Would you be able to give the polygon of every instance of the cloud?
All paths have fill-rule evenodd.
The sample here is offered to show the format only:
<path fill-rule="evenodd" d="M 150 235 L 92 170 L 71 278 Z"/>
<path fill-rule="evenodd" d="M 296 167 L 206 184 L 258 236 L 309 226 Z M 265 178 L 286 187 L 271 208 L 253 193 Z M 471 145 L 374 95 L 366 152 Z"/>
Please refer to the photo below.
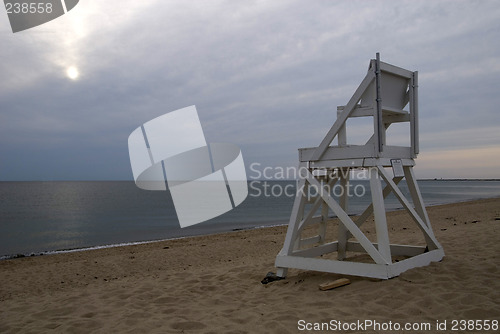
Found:
<path fill-rule="evenodd" d="M 211 142 L 233 142 L 241 147 L 247 164 L 253 161 L 274 165 L 293 165 L 297 163 L 297 147 L 317 146 L 336 118 L 336 106 L 346 103 L 365 74 L 369 60 L 380 50 L 382 60 L 420 73 L 420 121 L 422 149 L 430 151 L 486 148 L 498 140 L 497 129 L 500 119 L 497 109 L 500 98 L 495 89 L 500 64 L 498 38 L 500 10 L 494 1 L 441 1 L 437 2 L 347 1 L 343 2 L 307 1 L 146 1 L 84 1 L 66 15 L 42 26 L 13 35 L 6 20 L 0 22 L 0 71 L 3 79 L 0 83 L 0 153 L 5 164 L 0 166 L 0 180 L 68 177 L 106 179 L 131 179 L 127 155 L 109 152 L 125 152 L 128 134 L 139 125 L 164 113 L 195 104 L 198 109 L 207 139 Z M 18 165 L 34 163 L 33 148 L 49 152 L 43 173 L 13 172 Z M 91 171 L 69 164 L 63 166 L 54 161 L 57 152 L 65 152 L 76 160 L 103 161 Z M 81 76 L 72 82 L 64 73 L 69 66 L 76 66 Z M 438 177 L 457 174 L 447 169 L 434 170 Z M 363 132 L 366 126 L 354 127 L 353 135 Z M 483 159 L 487 170 L 489 160 Z"/>

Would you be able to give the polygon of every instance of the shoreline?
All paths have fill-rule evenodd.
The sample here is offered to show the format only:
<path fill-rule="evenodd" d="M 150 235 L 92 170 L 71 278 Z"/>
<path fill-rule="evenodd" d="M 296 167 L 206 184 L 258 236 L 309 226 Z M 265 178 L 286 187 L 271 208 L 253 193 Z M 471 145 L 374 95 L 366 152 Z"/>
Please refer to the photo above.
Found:
<path fill-rule="evenodd" d="M 288 225 L 288 222 L 268 222 L 268 225 L 264 225 L 245 227 L 236 227 L 226 231 L 218 231 L 211 233 L 201 233 L 155 240 L 135 241 L 112 244 L 91 246 L 87 247 L 69 249 L 65 249 L 49 251 L 31 252 L 23 254 L 22 253 L 14 254 L 8 254 L 0 256 L 0 261 L 12 260 L 50 255 L 83 252 L 95 250 L 104 249 L 123 247 L 133 246 L 168 241 L 185 239 L 206 236 L 213 236 L 223 234 L 250 230 L 270 228 Z"/>
<path fill-rule="evenodd" d="M 192 238 L 204 236 L 212 236 L 242 231 L 258 229 L 262 229 L 281 226 L 288 225 L 288 221 L 281 224 L 276 224 L 273 222 L 272 224 L 252 227 L 248 227 L 234 228 L 228 231 L 223 231 L 205 234 L 197 234 L 175 237 L 155 240 L 137 241 L 128 242 L 113 244 L 92 246 L 80 248 L 56 250 L 52 251 L 43 251 L 36 253 L 6 255 L 0 256 L 0 261 L 8 260 L 12 260 L 30 257 L 35 257 L 49 255 L 65 254 L 70 253 L 83 252 L 95 250 L 123 247 L 134 246 L 162 242 Z"/>
<path fill-rule="evenodd" d="M 83 252 L 101 249 L 132 246 L 181 239 L 203 236 L 209 236 L 235 232 L 240 231 L 259 229 L 288 225 L 288 221 L 270 221 L 268 222 L 261 222 L 263 225 L 244 227 L 235 227 L 230 230 L 224 231 L 218 231 L 211 233 L 198 233 L 175 237 L 154 240 L 134 241 L 112 244 L 98 245 L 86 247 L 69 249 L 64 249 L 48 251 L 41 251 L 25 253 L 10 254 L 0 255 L 0 261 L 12 260 L 29 257 L 34 257 L 79 252 Z M 490 197 L 469 199 L 444 203 L 426 205 L 426 208 L 444 205 L 457 204 L 491 199 L 500 198 L 500 196 L 496 197 Z M 393 212 L 403 210 L 403 206 L 398 208 L 387 210 L 387 212 Z M 356 216 L 360 214 L 349 214 L 349 216 Z M 244 223 L 247 224 L 254 224 L 252 223 Z"/>

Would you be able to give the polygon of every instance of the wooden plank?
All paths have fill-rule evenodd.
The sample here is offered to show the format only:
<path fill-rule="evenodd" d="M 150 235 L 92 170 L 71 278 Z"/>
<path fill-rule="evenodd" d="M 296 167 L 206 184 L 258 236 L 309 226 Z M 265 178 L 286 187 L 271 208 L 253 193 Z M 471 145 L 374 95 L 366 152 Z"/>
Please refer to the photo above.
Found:
<path fill-rule="evenodd" d="M 338 145 L 339 147 L 343 147 L 347 146 L 347 136 L 346 125 L 345 123 L 340 127 L 338 135 Z"/>
<path fill-rule="evenodd" d="M 308 203 L 309 203 L 309 199 L 304 195 L 309 192 L 309 185 L 306 181 L 301 189 L 300 185 L 297 190 L 298 191 L 302 190 L 300 194 L 300 195 L 297 194 L 296 196 L 300 196 L 302 200 L 301 200 L 299 208 L 299 210 L 296 215 L 296 219 L 301 221 L 304 217 L 305 208 Z M 294 250 L 299 248 L 300 246 L 299 241 L 301 236 L 301 231 L 299 231 L 298 224 L 294 226 L 295 231 L 294 238 L 296 239 L 292 239 L 292 247 Z M 300 170 L 302 169 L 301 167 Z"/>
<path fill-rule="evenodd" d="M 385 143 L 384 137 L 385 129 L 382 120 L 382 106 L 381 83 L 380 56 L 380 53 L 376 53 L 375 69 L 376 91 L 376 113 L 374 119 L 374 137 L 373 137 L 375 149 L 375 153 L 378 158 L 383 151 Z"/>
<path fill-rule="evenodd" d="M 434 236 L 430 220 L 427 213 L 423 199 L 420 192 L 416 178 L 411 167 L 404 167 L 405 176 L 410 193 L 415 209 L 428 228 L 430 235 Z"/>
<path fill-rule="evenodd" d="M 305 199 L 301 194 L 300 196 L 297 189 L 297 193 L 294 202 L 285 239 L 283 247 L 280 253 L 286 254 L 290 254 L 293 250 L 293 244 L 296 240 L 297 236 L 298 225 L 302 217 L 299 217 L 299 213 L 303 207 Z M 304 187 L 306 183 L 306 179 L 301 178 L 298 183 L 298 190 Z M 299 167 L 305 168 L 305 163 L 300 163 Z"/>
<path fill-rule="evenodd" d="M 306 257 L 312 258 L 327 254 L 334 252 L 336 252 L 338 248 L 338 242 L 336 241 L 334 242 L 326 243 L 322 245 L 306 249 L 294 251 L 291 255 L 293 256 Z"/>
<path fill-rule="evenodd" d="M 339 242 L 338 251 L 338 260 L 343 260 L 346 256 L 346 246 L 348 238 L 349 233 L 344 224 L 338 224 L 338 244 Z M 340 199 L 340 205 L 342 209 L 346 212 L 348 211 L 348 195 L 347 191 L 349 184 L 349 168 L 342 170 L 341 175 L 344 175 L 340 178 L 342 190 L 343 188 L 343 193 Z"/>
<path fill-rule="evenodd" d="M 382 111 L 384 115 L 384 116 L 395 115 L 405 115 L 409 114 L 409 112 L 405 110 L 401 109 L 397 109 L 382 105 Z"/>
<path fill-rule="evenodd" d="M 438 262 L 442 260 L 444 256 L 444 251 L 441 249 L 437 249 L 397 262 L 388 267 L 388 274 L 389 278 L 399 276 L 401 273 L 413 268 L 426 266 L 433 262 Z"/>
<path fill-rule="evenodd" d="M 384 62 L 380 62 L 380 69 L 383 71 L 395 74 L 396 75 L 409 79 L 412 77 L 413 72 Z"/>
<path fill-rule="evenodd" d="M 352 159 L 370 157 L 375 157 L 375 153 L 373 147 L 369 147 L 365 145 L 349 145 L 345 147 L 340 147 L 336 146 L 332 147 L 328 147 L 323 155 L 320 160 L 334 160 L 339 159 L 343 160 L 348 159 Z M 299 155 L 300 161 L 305 162 L 313 160 L 313 155 L 317 148 L 304 148 L 299 150 L 300 154 Z"/>
<path fill-rule="evenodd" d="M 388 279 L 388 265 L 375 264 L 369 263 L 364 263 L 345 261 L 340 261 L 312 258 L 307 258 L 295 256 L 278 255 L 274 264 L 278 267 L 283 267 L 310 270 L 348 275 L 359 276 L 383 279 Z"/>
<path fill-rule="evenodd" d="M 321 239 L 320 235 L 317 235 L 315 236 L 303 239 L 300 239 L 300 247 L 307 246 L 318 243 L 322 240 Z"/>
<path fill-rule="evenodd" d="M 352 282 L 348 279 L 346 278 L 341 278 L 334 281 L 324 283 L 319 285 L 319 289 L 323 291 L 330 290 L 339 287 L 347 285 L 351 283 Z"/>
<path fill-rule="evenodd" d="M 302 257 L 298 256 L 277 255 L 275 263 L 276 267 L 281 268 L 292 268 L 325 272 L 347 275 L 359 276 L 383 279 L 386 279 L 398 276 L 403 272 L 413 268 L 425 266 L 433 262 L 441 261 L 444 256 L 443 249 L 437 249 L 432 251 L 421 254 L 405 260 L 388 265 L 342 261 Z"/>
<path fill-rule="evenodd" d="M 383 122 L 384 120 L 384 125 L 386 124 L 395 123 L 406 122 L 410 121 L 410 116 L 409 114 L 405 114 L 403 115 L 384 115 Z"/>
<path fill-rule="evenodd" d="M 369 71 L 345 107 L 343 113 L 337 119 L 311 157 L 310 160 L 316 161 L 321 159 L 326 150 L 337 134 L 340 128 L 345 122 L 356 105 L 360 99 L 363 93 L 370 84 L 375 78 L 375 74 L 373 71 Z"/>
<path fill-rule="evenodd" d="M 340 128 L 338 134 L 338 146 L 346 146 L 347 144 L 347 140 L 346 123 L 344 123 Z M 338 107 L 337 108 L 337 117 L 339 117 L 342 112 L 344 107 L 342 106 Z"/>
<path fill-rule="evenodd" d="M 415 158 L 416 156 L 416 143 L 415 138 L 416 140 L 415 131 L 415 125 L 416 117 L 415 112 L 414 93 L 415 89 L 414 88 L 414 77 L 412 74 L 412 78 L 410 80 L 408 95 L 409 95 L 409 99 L 410 121 L 410 144 L 412 151 L 412 157 Z"/>
<path fill-rule="evenodd" d="M 291 214 L 285 239 L 283 246 L 278 255 L 291 254 L 296 246 L 296 241 L 298 233 L 298 226 L 302 217 L 305 203 L 305 197 L 299 194 L 298 190 L 303 189 L 306 185 L 306 179 L 301 178 L 297 185 L 298 187 Z M 277 268 L 277 276 L 282 277 L 286 277 L 288 271 L 287 267 L 276 266 Z M 306 168 L 307 164 L 305 163 L 299 163 L 299 170 Z"/>
<path fill-rule="evenodd" d="M 320 161 L 344 160 L 349 160 L 374 158 L 374 159 L 378 158 L 375 153 L 373 146 L 363 145 L 349 145 L 344 147 L 333 146 L 328 148 L 322 157 L 319 161 L 311 161 L 312 157 L 316 148 L 303 148 L 299 149 L 299 158 L 301 162 L 306 162 L 310 161 L 315 166 L 321 166 Z M 380 158 L 412 159 L 411 148 L 402 146 L 386 145 L 384 148 L 384 152 L 382 152 Z M 324 166 L 330 166 L 341 167 L 334 164 L 328 165 Z"/>
<path fill-rule="evenodd" d="M 391 159 L 393 158 L 366 158 L 363 163 L 363 167 L 371 167 L 376 166 L 391 167 Z M 414 166 L 415 164 L 414 160 L 410 158 L 403 158 L 401 159 L 403 166 Z"/>
<path fill-rule="evenodd" d="M 333 160 L 329 160 L 311 161 L 310 163 L 310 167 L 319 168 L 324 168 L 357 167 L 363 167 L 364 158 L 357 158 L 355 159 L 351 159 Z"/>
<path fill-rule="evenodd" d="M 413 146 L 415 157 L 419 152 L 419 128 L 418 107 L 418 71 L 414 71 L 413 84 L 413 110 L 414 120 L 413 124 L 414 132 L 414 146 Z"/>
<path fill-rule="evenodd" d="M 319 237 L 320 235 L 320 239 L 319 244 L 324 244 L 326 240 L 326 229 L 327 225 L 326 225 L 329 218 L 328 216 L 329 210 L 328 206 L 324 201 L 322 204 L 321 216 L 322 218 L 320 225 L 319 223 L 318 232 Z"/>
<path fill-rule="evenodd" d="M 415 256 L 424 253 L 427 247 L 420 246 L 404 245 L 395 244 L 391 244 L 390 247 L 392 256 Z M 358 242 L 350 241 L 347 244 L 347 251 L 362 253 L 366 252 Z M 374 246 L 378 247 L 378 243 L 374 243 Z"/>
<path fill-rule="evenodd" d="M 372 107 L 365 107 L 357 106 L 351 113 L 348 118 L 369 117 L 373 116 L 376 112 L 374 108 Z M 410 113 L 409 112 L 403 109 L 397 109 L 382 105 L 382 113 L 384 117 L 384 118 L 388 116 L 395 115 L 393 116 L 407 115 Z"/>
<path fill-rule="evenodd" d="M 370 183 L 372 202 L 372 206 L 374 213 L 377 240 L 378 244 L 377 248 L 381 255 L 383 256 L 387 263 L 392 263 L 391 256 L 390 245 L 388 232 L 387 223 L 384 200 L 381 183 L 380 179 L 378 177 L 378 173 L 376 168 L 372 168 L 369 170 L 370 174 Z"/>

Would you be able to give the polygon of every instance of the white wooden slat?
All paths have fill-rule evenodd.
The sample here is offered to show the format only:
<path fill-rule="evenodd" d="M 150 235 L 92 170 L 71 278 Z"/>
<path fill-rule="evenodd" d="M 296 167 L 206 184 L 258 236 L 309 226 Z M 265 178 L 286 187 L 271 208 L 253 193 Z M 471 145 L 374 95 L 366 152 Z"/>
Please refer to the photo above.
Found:
<path fill-rule="evenodd" d="M 393 277 L 397 276 L 406 271 L 413 268 L 425 266 L 429 265 L 432 262 L 437 262 L 442 260 L 444 256 L 444 251 L 441 249 L 437 249 L 418 255 L 412 257 L 398 262 L 391 265 L 388 269 L 388 276 Z"/>
<path fill-rule="evenodd" d="M 434 236 L 430 220 L 426 211 L 424 202 L 422 197 L 412 168 L 410 167 L 403 167 L 404 172 L 407 183 L 413 203 L 414 203 L 415 209 L 428 228 L 430 235 Z"/>
<path fill-rule="evenodd" d="M 364 162 L 364 158 L 357 158 L 355 159 L 349 159 L 335 160 L 335 167 L 341 168 L 344 167 L 362 167 Z M 310 163 L 310 167 L 319 168 L 325 168 L 332 167 L 332 161 L 321 160 L 319 161 L 311 161 Z"/>
<path fill-rule="evenodd" d="M 418 71 L 414 71 L 413 82 L 413 111 L 414 119 L 413 123 L 414 133 L 414 146 L 413 146 L 415 157 L 419 152 L 419 127 L 418 106 Z"/>
<path fill-rule="evenodd" d="M 415 256 L 421 254 L 425 252 L 425 247 L 421 246 L 412 246 L 408 245 L 390 244 L 391 254 L 394 256 Z M 357 242 L 350 241 L 347 245 L 347 251 L 354 252 L 363 253 L 364 251 L 363 247 Z M 378 247 L 378 243 L 374 243 L 374 246 Z"/>
<path fill-rule="evenodd" d="M 320 235 L 316 235 L 308 238 L 302 239 L 300 239 L 300 248 L 306 246 L 307 246 L 318 243 L 321 241 L 321 237 Z"/>
<path fill-rule="evenodd" d="M 278 267 L 297 268 L 297 269 L 310 270 L 333 273 L 345 275 L 350 275 L 384 279 L 395 277 L 410 269 L 429 265 L 432 262 L 438 262 L 444 257 L 444 253 L 442 249 L 439 249 L 423 253 L 412 257 L 389 265 L 385 265 L 344 261 L 339 261 L 298 256 L 290 256 L 278 255 L 274 264 Z"/>
<path fill-rule="evenodd" d="M 380 62 L 380 67 L 381 71 L 389 72 L 402 77 L 409 79 L 412 77 L 413 72 L 384 62 Z"/>
<path fill-rule="evenodd" d="M 376 166 L 391 167 L 391 158 L 365 158 L 363 163 L 363 167 L 372 167 Z M 402 159 L 401 159 L 403 166 L 414 166 L 415 164 L 414 160 L 410 158 L 404 158 Z"/>
<path fill-rule="evenodd" d="M 326 241 L 326 228 L 327 226 L 329 209 L 327 204 L 324 201 L 322 204 L 321 216 L 322 218 L 320 225 L 318 229 L 318 235 L 320 236 L 320 240 L 319 243 L 323 245 Z"/>
<path fill-rule="evenodd" d="M 391 158 L 357 158 L 355 159 L 346 159 L 336 160 L 332 161 L 322 160 L 315 162 L 310 162 L 310 168 L 328 168 L 331 170 L 334 168 L 350 167 L 354 168 L 378 166 L 391 167 Z M 414 166 L 415 164 L 414 160 L 410 158 L 403 158 L 402 161 L 403 166 Z M 331 167 L 334 163 L 335 167 Z"/>
<path fill-rule="evenodd" d="M 416 117 L 415 112 L 415 108 L 414 91 L 415 93 L 414 84 L 414 77 L 413 74 L 411 80 L 410 78 L 409 93 L 408 91 L 409 98 L 410 120 L 410 143 L 412 150 L 412 157 L 415 158 L 416 156 L 416 140 L 415 125 Z"/>
<path fill-rule="evenodd" d="M 386 106 L 382 105 L 382 110 L 383 114 L 388 116 L 392 114 L 397 115 L 404 115 L 409 114 L 409 112 L 403 109 L 399 109 L 393 108 Z"/>
<path fill-rule="evenodd" d="M 347 135 L 346 126 L 344 123 L 340 128 L 338 134 L 338 146 L 343 147 L 347 146 Z"/>
<path fill-rule="evenodd" d="M 406 122 L 410 121 L 410 115 L 408 112 L 407 114 L 401 115 L 384 115 L 383 122 L 384 120 L 384 124 Z M 387 125 L 386 128 L 387 130 Z"/>
<path fill-rule="evenodd" d="M 381 182 L 378 177 L 377 168 L 370 168 L 370 182 L 372 202 L 372 206 L 374 214 L 376 231 L 378 245 L 378 249 L 379 253 L 383 256 L 387 263 L 392 263 L 391 255 L 389 238 L 387 224 L 384 201 L 384 197 L 382 191 Z"/>
<path fill-rule="evenodd" d="M 338 256 L 338 260 L 343 260 L 346 255 L 346 246 L 349 234 L 347 228 L 341 222 L 338 226 Z M 348 194 L 347 190 L 349 185 L 349 170 L 348 168 L 341 171 L 342 176 L 340 180 L 341 184 L 343 191 L 342 195 L 340 199 L 340 207 L 346 212 L 348 212 Z"/>
<path fill-rule="evenodd" d="M 282 256 L 278 255 L 274 264 L 278 267 L 284 267 L 333 273 L 367 277 L 385 279 L 389 278 L 388 269 L 388 265 L 384 265 L 344 261 L 337 261 L 305 257 L 289 256 Z"/>
<path fill-rule="evenodd" d="M 287 234 L 286 234 L 283 248 L 280 253 L 285 254 L 290 254 L 293 250 L 293 243 L 296 239 L 298 225 L 301 219 L 299 216 L 299 212 L 301 208 L 304 204 L 305 199 L 302 195 L 297 193 L 293 205 L 288 227 Z M 298 183 L 298 190 L 304 187 L 306 183 L 306 179 L 300 179 Z M 302 163 L 298 166 L 305 168 L 305 164 Z"/>
<path fill-rule="evenodd" d="M 339 242 L 335 241 L 333 242 L 325 243 L 325 244 L 315 247 L 302 250 L 297 250 L 292 253 L 291 256 L 308 257 L 317 257 L 326 254 L 334 252 L 336 252 L 338 248 L 338 243 Z"/>
<path fill-rule="evenodd" d="M 346 124 L 344 123 L 340 128 L 338 134 L 338 146 L 346 146 L 347 144 L 347 139 Z M 339 117 L 342 112 L 344 108 L 343 106 L 338 106 L 337 109 L 337 118 Z"/>
<path fill-rule="evenodd" d="M 344 159 L 352 159 L 368 157 L 375 157 L 375 155 L 373 147 L 368 147 L 364 145 L 350 145 L 345 147 L 328 147 L 321 160 L 333 160 L 341 158 Z M 317 148 L 307 148 L 299 150 L 300 154 L 300 161 L 304 161 L 302 162 L 313 160 L 313 155 Z"/>
<path fill-rule="evenodd" d="M 376 91 L 376 112 L 374 115 L 374 133 L 373 140 L 375 151 L 375 156 L 378 157 L 380 156 L 384 149 L 385 141 L 385 133 L 384 126 L 382 120 L 382 99 L 381 90 L 380 57 L 379 53 L 376 53 L 375 69 Z"/>
<path fill-rule="evenodd" d="M 341 160 L 356 159 L 377 158 L 374 148 L 372 146 L 362 145 L 349 145 L 345 147 L 337 147 L 339 146 L 328 147 L 320 161 L 336 160 L 339 159 Z M 384 148 L 384 152 L 382 152 L 380 158 L 412 159 L 411 148 L 402 146 L 386 145 Z M 301 148 L 299 151 L 299 158 L 301 162 L 306 162 L 311 160 L 316 148 Z M 317 164 L 318 160 L 313 162 Z"/>
<path fill-rule="evenodd" d="M 376 110 L 372 107 L 364 107 L 358 106 L 350 113 L 349 118 L 365 117 L 369 117 L 373 116 L 376 112 Z M 388 116 L 395 115 L 405 115 L 409 114 L 409 112 L 403 109 L 399 109 L 388 107 L 390 106 L 385 106 L 382 104 L 382 110 L 384 118 Z"/>

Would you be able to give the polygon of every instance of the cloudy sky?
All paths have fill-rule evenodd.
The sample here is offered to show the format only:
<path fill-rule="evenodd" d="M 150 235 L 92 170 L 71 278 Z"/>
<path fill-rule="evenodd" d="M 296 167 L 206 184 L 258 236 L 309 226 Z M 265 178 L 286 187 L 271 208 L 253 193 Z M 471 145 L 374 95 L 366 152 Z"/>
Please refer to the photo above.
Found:
<path fill-rule="evenodd" d="M 126 140 L 132 131 L 145 122 L 165 113 L 195 104 L 208 142 L 232 142 L 241 147 L 246 165 L 254 163 L 272 167 L 297 165 L 297 148 L 317 146 L 336 118 L 336 106 L 346 103 L 364 76 L 370 59 L 379 51 L 383 61 L 419 72 L 419 96 L 421 152 L 417 160 L 416 175 L 421 178 L 500 178 L 500 6 L 497 1 L 250 1 L 82 0 L 71 12 L 44 25 L 13 34 L 4 7 L 0 12 L 0 180 L 132 180 Z M 353 123 L 353 141 L 361 139 L 371 126 Z"/>

